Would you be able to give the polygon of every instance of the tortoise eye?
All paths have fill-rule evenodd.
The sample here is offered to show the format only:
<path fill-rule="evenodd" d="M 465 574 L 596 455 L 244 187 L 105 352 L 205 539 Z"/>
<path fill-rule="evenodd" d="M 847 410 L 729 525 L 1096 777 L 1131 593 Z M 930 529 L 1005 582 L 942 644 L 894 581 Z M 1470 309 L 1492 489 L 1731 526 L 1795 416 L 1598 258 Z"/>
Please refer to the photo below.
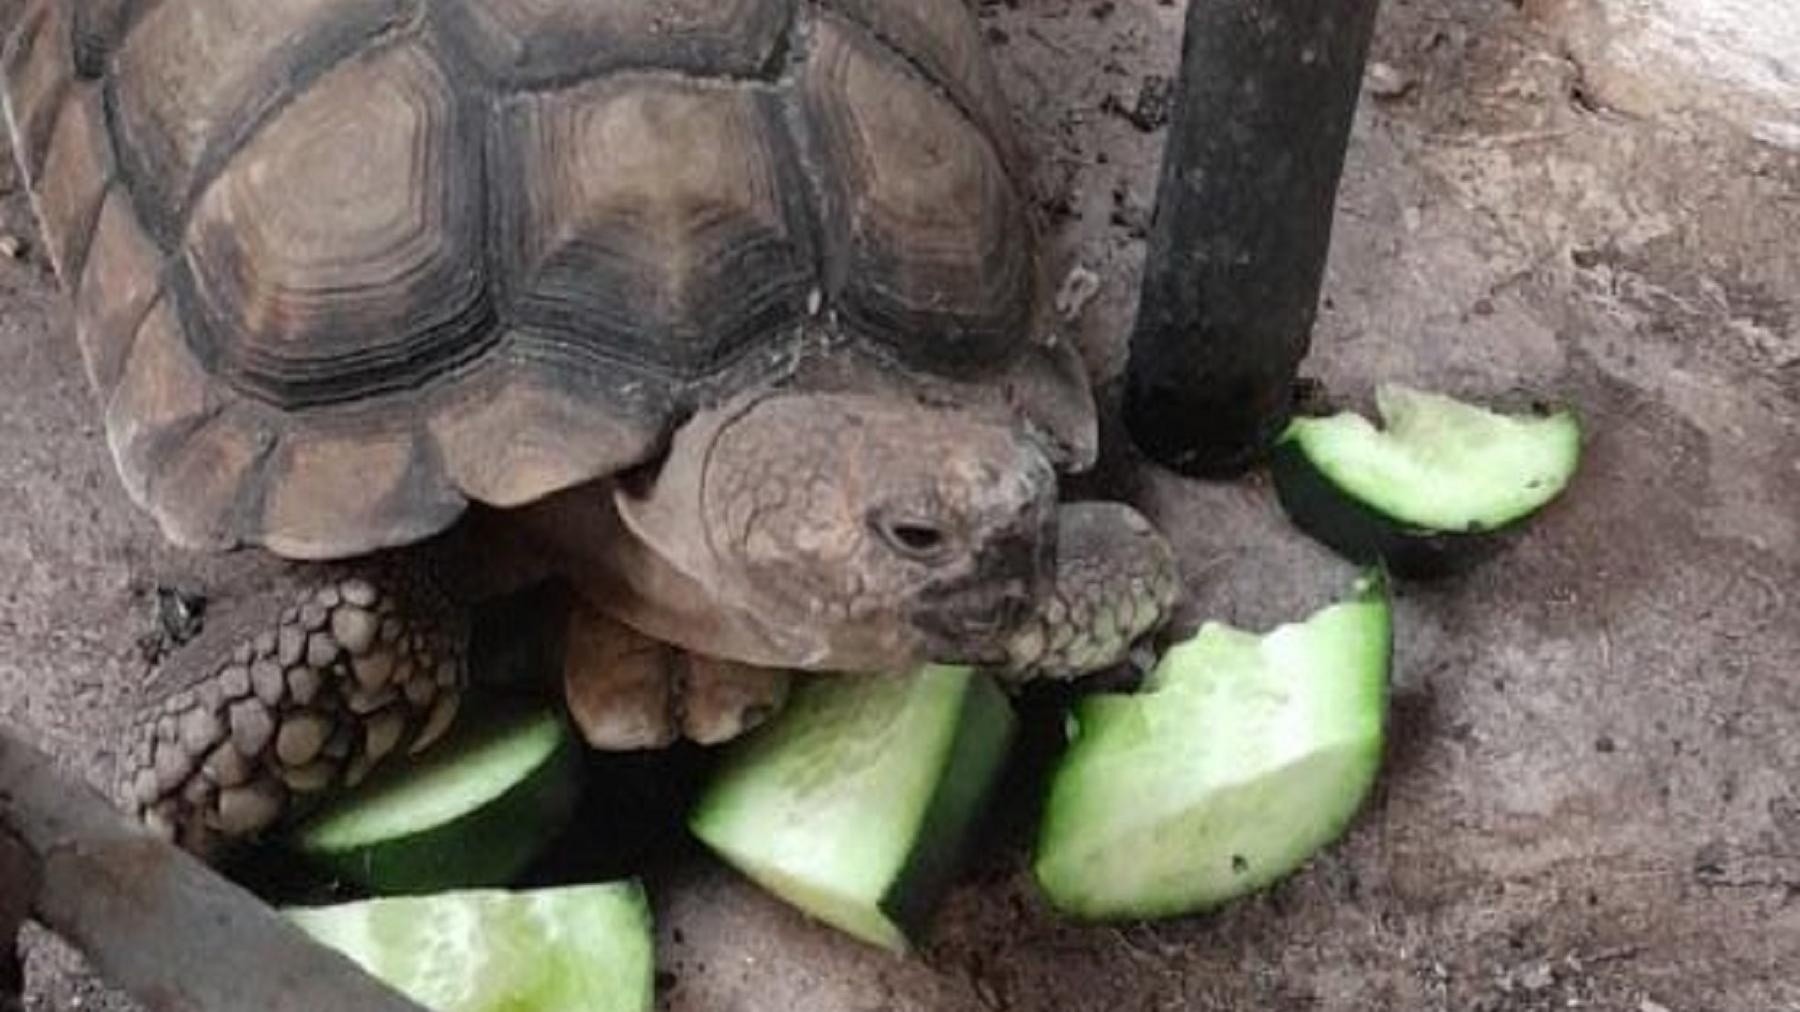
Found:
<path fill-rule="evenodd" d="M 942 528 L 929 522 L 915 519 L 877 522 L 876 527 L 885 542 L 899 554 L 917 561 L 930 562 L 941 559 L 949 546 L 950 538 Z"/>

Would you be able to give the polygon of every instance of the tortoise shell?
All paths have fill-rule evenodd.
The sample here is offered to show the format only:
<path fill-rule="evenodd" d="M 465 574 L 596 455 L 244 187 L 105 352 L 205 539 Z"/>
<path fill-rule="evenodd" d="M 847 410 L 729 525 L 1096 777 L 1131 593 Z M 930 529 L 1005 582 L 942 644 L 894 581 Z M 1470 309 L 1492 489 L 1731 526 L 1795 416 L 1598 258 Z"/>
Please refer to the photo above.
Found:
<path fill-rule="evenodd" d="M 33 0 L 3 55 L 7 115 L 53 266 L 72 299 L 77 337 L 123 483 L 176 543 L 202 548 L 258 544 L 292 557 L 339 557 L 422 539 L 450 525 L 472 501 L 507 508 L 653 458 L 673 426 L 699 403 L 755 383 L 819 332 L 926 375 L 968 376 L 1007 359 L 1031 331 L 1036 281 L 1031 232 L 1001 98 L 965 0 Z"/>

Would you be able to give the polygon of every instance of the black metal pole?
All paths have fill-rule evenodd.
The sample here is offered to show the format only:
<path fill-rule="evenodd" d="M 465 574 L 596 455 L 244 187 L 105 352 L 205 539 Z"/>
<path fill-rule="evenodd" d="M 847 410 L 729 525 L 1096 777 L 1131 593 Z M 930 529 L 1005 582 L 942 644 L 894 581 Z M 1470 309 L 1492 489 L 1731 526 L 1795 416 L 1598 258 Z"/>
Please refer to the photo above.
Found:
<path fill-rule="evenodd" d="M 1179 79 L 1165 150 L 1124 391 L 1124 422 L 1136 446 L 1163 465 L 1199 477 L 1227 477 L 1252 465 L 1289 420 L 1296 372 L 1310 345 L 1341 172 L 1379 0 L 1191 0 L 1187 13 Z"/>

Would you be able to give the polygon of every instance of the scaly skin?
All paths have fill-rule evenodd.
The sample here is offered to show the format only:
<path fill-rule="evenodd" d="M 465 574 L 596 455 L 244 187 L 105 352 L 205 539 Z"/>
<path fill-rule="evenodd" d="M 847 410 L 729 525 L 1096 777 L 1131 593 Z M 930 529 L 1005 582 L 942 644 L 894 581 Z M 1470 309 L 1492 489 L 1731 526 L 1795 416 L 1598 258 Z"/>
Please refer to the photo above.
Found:
<path fill-rule="evenodd" d="M 118 772 L 125 806 L 161 835 L 198 854 L 211 855 L 223 841 L 255 835 L 329 790 L 354 786 L 390 757 L 423 751 L 443 735 L 455 718 L 467 676 L 468 615 L 426 582 L 397 567 L 327 567 L 300 579 L 280 578 L 272 588 L 221 603 L 228 611 L 211 617 L 201 637 L 181 648 L 146 690 L 146 702 L 134 715 Z"/>
<path fill-rule="evenodd" d="M 1126 505 L 1110 502 L 1068 504 L 1057 511 L 1057 579 L 1047 598 L 1010 640 L 1004 673 L 1014 679 L 1044 678 L 1071 679 L 1122 663 L 1134 643 L 1162 626 L 1172 615 L 1182 588 L 1172 548 L 1147 520 Z"/>

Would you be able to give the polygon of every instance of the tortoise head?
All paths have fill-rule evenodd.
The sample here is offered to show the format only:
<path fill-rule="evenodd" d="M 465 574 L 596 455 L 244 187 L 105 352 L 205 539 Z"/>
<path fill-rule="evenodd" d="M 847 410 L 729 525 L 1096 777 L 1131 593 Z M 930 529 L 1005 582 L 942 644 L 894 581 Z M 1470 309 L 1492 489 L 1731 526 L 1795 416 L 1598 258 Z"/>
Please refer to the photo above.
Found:
<path fill-rule="evenodd" d="M 927 406 L 911 398 L 821 393 L 782 393 L 759 397 L 691 422 L 677 435 L 669 457 L 647 493 L 621 497 L 628 524 L 716 598 L 714 603 L 783 654 L 752 659 L 809 669 L 885 670 L 925 661 L 984 663 L 1004 659 L 1003 644 L 1046 590 L 1053 576 L 1056 471 L 1038 442 L 1003 419 L 962 409 Z"/>

